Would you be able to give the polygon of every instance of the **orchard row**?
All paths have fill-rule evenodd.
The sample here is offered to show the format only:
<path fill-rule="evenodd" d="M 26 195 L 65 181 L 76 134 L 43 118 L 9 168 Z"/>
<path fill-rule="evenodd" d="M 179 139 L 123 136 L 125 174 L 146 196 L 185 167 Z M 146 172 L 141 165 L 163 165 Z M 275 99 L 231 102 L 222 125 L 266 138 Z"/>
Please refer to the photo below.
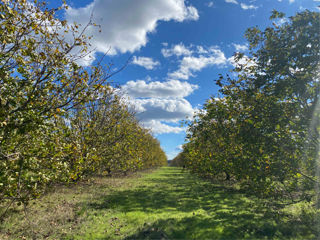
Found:
<path fill-rule="evenodd" d="M 319 186 L 319 131 L 320 123 L 319 112 L 320 74 L 319 70 L 320 50 L 320 13 L 306 10 L 289 18 L 285 18 L 284 14 L 274 11 L 270 19 L 273 21 L 273 26 L 267 28 L 263 31 L 255 27 L 247 30 L 246 37 L 249 44 L 249 52 L 245 54 L 239 52 L 235 56 L 235 68 L 230 76 L 222 76 L 215 82 L 219 88 L 219 95 L 211 97 L 189 125 L 188 143 L 184 145 L 182 153 L 175 159 L 173 164 L 184 165 L 192 171 L 202 176 L 212 178 L 222 178 L 240 183 L 244 187 L 263 195 L 281 196 L 285 195 L 291 198 L 310 199 L 314 192 L 314 187 Z"/>
<path fill-rule="evenodd" d="M 67 23 L 56 18 L 57 12 L 68 6 L 50 10 L 44 3 L 32 2 L 22 0 L 1 1 L 0 8 L 0 153 L 0 202 L 9 206 L 14 202 L 27 204 L 30 199 L 38 197 L 50 186 L 56 183 L 76 181 L 89 175 L 96 174 L 111 175 L 117 173 L 125 173 L 165 165 L 168 161 L 158 141 L 145 129 L 140 126 L 124 100 L 109 83 L 111 77 L 115 74 L 109 66 L 103 66 L 101 61 L 96 64 L 84 67 L 78 63 L 86 60 L 90 56 L 88 38 L 84 35 L 87 28 L 98 27 L 90 21 L 87 26 Z"/>

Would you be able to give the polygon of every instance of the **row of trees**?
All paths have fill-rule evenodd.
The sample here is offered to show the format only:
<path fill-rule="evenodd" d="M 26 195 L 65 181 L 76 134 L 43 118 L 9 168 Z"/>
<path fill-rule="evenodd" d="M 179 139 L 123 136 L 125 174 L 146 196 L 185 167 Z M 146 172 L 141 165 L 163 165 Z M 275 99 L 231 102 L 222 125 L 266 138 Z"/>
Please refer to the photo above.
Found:
<path fill-rule="evenodd" d="M 235 56 L 235 68 L 231 76 L 222 76 L 215 82 L 219 88 L 219 96 L 213 97 L 207 101 L 203 108 L 189 125 L 188 143 L 184 145 L 183 151 L 175 161 L 185 165 L 194 172 L 206 177 L 214 178 L 219 176 L 230 180 L 235 180 L 263 195 L 272 195 L 277 196 L 288 193 L 294 199 L 293 191 L 309 191 L 319 184 L 319 162 L 318 158 L 319 146 L 319 105 L 318 101 L 320 86 L 319 66 L 320 54 L 320 13 L 306 10 L 288 18 L 284 18 L 284 14 L 274 11 L 270 19 L 274 21 L 272 26 L 262 31 L 255 27 L 247 30 L 246 37 L 250 45 L 248 56 L 238 52 Z M 310 197 L 305 193 L 299 197 Z"/>
<path fill-rule="evenodd" d="M 125 103 L 108 84 L 108 80 L 113 74 L 99 63 L 89 67 L 82 67 L 77 63 L 88 55 L 88 37 L 84 35 L 86 27 L 94 27 L 91 22 L 86 26 L 69 24 L 54 17 L 61 8 L 49 10 L 44 3 L 16 0 L 8 1 L 2 0 L 0 6 L 0 147 L 0 202 L 11 204 L 15 202 L 26 204 L 30 199 L 40 196 L 46 188 L 54 183 L 75 181 L 92 173 L 106 174 L 121 173 L 154 167 L 167 164 L 167 159 L 158 142 L 147 130 L 140 127 L 133 113 L 131 113 Z"/>

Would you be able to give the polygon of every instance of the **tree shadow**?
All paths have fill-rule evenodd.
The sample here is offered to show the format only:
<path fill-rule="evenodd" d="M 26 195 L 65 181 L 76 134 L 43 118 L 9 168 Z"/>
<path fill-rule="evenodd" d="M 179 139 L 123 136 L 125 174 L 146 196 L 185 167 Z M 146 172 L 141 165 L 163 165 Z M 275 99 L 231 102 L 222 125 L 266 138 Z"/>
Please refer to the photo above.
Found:
<path fill-rule="evenodd" d="M 211 218 L 200 216 L 187 217 L 180 219 L 172 218 L 163 220 L 159 220 L 149 226 L 146 226 L 130 236 L 126 236 L 125 240 L 142 239 L 317 239 L 315 234 L 305 228 L 305 226 L 293 221 L 277 221 L 270 214 L 268 217 L 264 216 L 257 216 L 257 214 L 240 213 L 236 214 L 232 213 L 226 213 L 220 212 Z"/>
<path fill-rule="evenodd" d="M 174 209 L 175 211 L 186 212 L 197 211 L 195 210 L 202 209 L 216 211 L 221 208 L 221 204 L 227 205 L 229 209 L 237 208 L 239 206 L 244 206 L 247 204 L 240 198 L 234 198 L 229 195 L 240 194 L 221 187 L 213 186 L 212 184 L 204 182 L 185 173 L 180 174 L 173 170 L 173 174 L 163 174 L 156 178 L 150 178 L 145 180 L 145 184 L 133 189 L 116 191 L 107 196 L 103 195 L 94 202 L 90 202 L 87 206 L 94 209 L 112 209 L 116 208 L 121 211 L 126 212 L 139 211 L 150 212 L 160 212 L 164 209 Z"/>
<path fill-rule="evenodd" d="M 297 223 L 290 221 L 277 211 L 267 207 L 268 202 L 264 200 L 255 199 L 251 196 L 248 198 L 241 192 L 207 182 L 186 173 L 181 173 L 179 170 L 173 169 L 167 171 L 154 177 L 146 178 L 142 185 L 132 189 L 122 190 L 116 191 L 109 195 L 102 195 L 85 207 L 97 210 L 106 209 L 116 209 L 121 212 L 125 213 L 138 211 L 153 214 L 160 214 L 164 212 L 172 212 L 172 218 L 158 220 L 150 225 L 146 225 L 133 234 L 125 239 L 212 239 L 269 238 L 289 238 L 293 236 L 292 227 L 296 227 Z M 313 234 L 307 228 L 303 228 L 304 233 L 311 236 Z M 182 213 L 185 217 L 174 217 L 174 213 Z"/>
<path fill-rule="evenodd" d="M 201 216 L 186 217 L 181 219 L 177 219 L 173 218 L 164 220 L 160 220 L 151 225 L 145 227 L 134 234 L 125 238 L 126 240 L 141 239 L 239 239 L 248 238 L 252 239 L 263 238 L 269 238 L 274 236 L 274 232 L 272 228 L 265 224 L 265 226 L 261 223 L 252 225 L 252 219 L 248 218 L 238 219 L 235 224 L 226 214 L 218 215 L 214 218 L 205 218 Z"/>

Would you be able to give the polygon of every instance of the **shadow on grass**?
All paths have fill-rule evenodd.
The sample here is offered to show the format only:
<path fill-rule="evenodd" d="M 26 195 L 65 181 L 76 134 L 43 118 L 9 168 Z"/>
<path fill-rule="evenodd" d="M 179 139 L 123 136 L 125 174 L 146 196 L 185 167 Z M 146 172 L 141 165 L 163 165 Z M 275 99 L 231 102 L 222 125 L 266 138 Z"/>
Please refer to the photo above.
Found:
<path fill-rule="evenodd" d="M 144 181 L 145 184 L 133 189 L 117 191 L 107 196 L 103 196 L 103 199 L 98 199 L 98 201 L 89 203 L 88 207 L 96 209 L 115 208 L 124 212 L 140 211 L 149 212 L 160 212 L 168 208 L 175 211 L 186 212 L 194 211 L 199 209 L 212 210 L 216 210 L 215 207 L 222 207 L 219 205 L 223 204 L 227 205 L 229 209 L 245 204 L 240 198 L 233 198 L 229 195 L 238 194 L 222 187 L 214 186 L 210 183 L 205 182 L 186 173 L 180 173 L 181 172 L 175 169 L 165 171 L 173 174 L 160 174 L 155 178 L 149 178 Z"/>
<path fill-rule="evenodd" d="M 125 213 L 138 211 L 157 215 L 166 212 L 172 216 L 166 219 L 161 219 L 151 224 L 138 229 L 136 233 L 125 239 L 225 239 L 254 238 L 286 238 L 297 237 L 297 230 L 305 236 L 312 236 L 312 231 L 306 226 L 301 226 L 301 223 L 292 221 L 286 216 L 280 215 L 278 211 L 273 210 L 266 207 L 266 201 L 262 201 L 252 197 L 247 197 L 243 193 L 206 182 L 180 170 L 175 168 L 169 168 L 164 171 L 156 175 L 151 175 L 144 180 L 143 184 L 133 189 L 116 191 L 110 195 L 101 197 L 86 205 L 87 209 L 101 210 L 102 209 L 114 209 Z"/>
<path fill-rule="evenodd" d="M 173 218 L 164 220 L 159 220 L 152 225 L 144 228 L 131 236 L 126 237 L 125 240 L 142 239 L 243 239 L 241 238 L 250 239 L 264 238 L 269 239 L 275 237 L 276 232 L 273 226 L 269 223 L 260 222 L 252 225 L 252 219 L 248 219 L 243 222 L 241 218 L 233 222 L 229 215 L 218 215 L 217 218 L 205 218 L 197 216 L 189 217 L 178 219 Z"/>

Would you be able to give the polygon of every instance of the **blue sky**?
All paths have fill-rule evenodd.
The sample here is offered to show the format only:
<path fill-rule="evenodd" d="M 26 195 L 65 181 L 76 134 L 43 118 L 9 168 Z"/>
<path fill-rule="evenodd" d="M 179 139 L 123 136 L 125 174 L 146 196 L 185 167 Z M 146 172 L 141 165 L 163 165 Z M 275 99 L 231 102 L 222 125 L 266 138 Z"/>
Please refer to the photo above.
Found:
<path fill-rule="evenodd" d="M 192 117 L 193 113 L 211 96 L 215 96 L 218 90 L 213 81 L 218 78 L 218 74 L 227 74 L 233 67 L 232 55 L 237 51 L 246 52 L 247 48 L 244 32 L 249 27 L 257 26 L 262 29 L 271 24 L 269 17 L 273 9 L 284 12 L 288 17 L 305 9 L 319 11 L 320 0 L 187 0 L 80 0 L 67 0 L 69 7 L 64 17 L 70 22 L 77 22 L 85 25 L 93 13 L 93 21 L 101 26 L 101 34 L 96 27 L 88 29 L 87 35 L 92 35 L 92 54 L 80 64 L 87 65 L 92 63 L 104 53 L 108 52 L 105 63 L 113 63 L 114 69 L 119 68 L 131 58 L 130 62 L 126 68 L 111 79 L 114 83 L 122 86 L 124 94 L 130 99 L 130 104 L 135 110 L 142 125 L 151 129 L 153 133 L 159 140 L 169 159 L 178 154 L 185 138 L 185 127 L 180 124 L 181 120 Z"/>

